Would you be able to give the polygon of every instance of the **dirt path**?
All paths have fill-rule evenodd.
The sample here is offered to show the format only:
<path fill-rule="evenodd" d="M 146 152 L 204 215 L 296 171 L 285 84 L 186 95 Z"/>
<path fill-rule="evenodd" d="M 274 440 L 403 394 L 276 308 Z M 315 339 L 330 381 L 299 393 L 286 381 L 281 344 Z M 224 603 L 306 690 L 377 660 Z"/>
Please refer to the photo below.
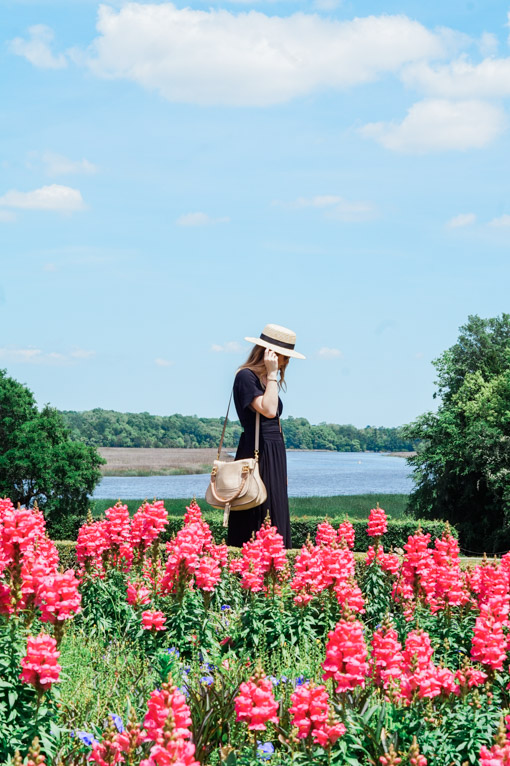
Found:
<path fill-rule="evenodd" d="M 97 448 L 101 455 L 108 462 L 101 468 L 103 475 L 159 475 L 207 473 L 211 470 L 212 464 L 217 455 L 217 449 L 212 448 L 196 449 L 166 448 Z M 227 450 L 223 449 L 221 457 L 222 460 L 230 460 Z"/>

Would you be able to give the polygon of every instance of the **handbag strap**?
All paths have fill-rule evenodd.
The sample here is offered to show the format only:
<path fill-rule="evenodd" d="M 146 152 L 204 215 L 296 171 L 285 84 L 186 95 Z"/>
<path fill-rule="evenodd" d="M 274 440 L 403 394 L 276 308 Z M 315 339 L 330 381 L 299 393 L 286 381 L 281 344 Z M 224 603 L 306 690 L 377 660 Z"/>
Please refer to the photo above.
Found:
<path fill-rule="evenodd" d="M 259 455 L 259 448 L 260 426 L 260 413 L 256 410 L 255 437 L 254 457 L 258 463 Z M 217 455 L 217 459 L 219 461 L 224 439 L 228 418 L 230 408 L 233 394 L 233 388 L 230 396 L 221 436 Z"/>

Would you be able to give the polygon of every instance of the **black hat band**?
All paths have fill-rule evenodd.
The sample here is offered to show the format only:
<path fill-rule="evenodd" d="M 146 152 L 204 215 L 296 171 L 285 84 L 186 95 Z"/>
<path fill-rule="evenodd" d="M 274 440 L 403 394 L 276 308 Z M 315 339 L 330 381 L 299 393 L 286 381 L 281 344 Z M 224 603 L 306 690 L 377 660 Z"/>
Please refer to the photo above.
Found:
<path fill-rule="evenodd" d="M 295 348 L 295 344 L 286 343 L 275 339 L 262 333 L 259 338 L 273 345 L 276 345 L 286 349 L 292 350 Z"/>

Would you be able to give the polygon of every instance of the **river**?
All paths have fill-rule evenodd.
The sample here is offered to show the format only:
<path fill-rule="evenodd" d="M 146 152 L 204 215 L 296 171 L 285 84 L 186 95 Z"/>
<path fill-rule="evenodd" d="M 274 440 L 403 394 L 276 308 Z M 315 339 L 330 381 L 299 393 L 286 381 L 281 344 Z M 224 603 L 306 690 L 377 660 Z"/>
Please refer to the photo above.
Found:
<path fill-rule="evenodd" d="M 349 453 L 322 451 L 287 451 L 289 496 L 296 497 L 346 495 L 376 493 L 381 494 L 407 494 L 414 488 L 406 459 L 378 453 Z M 194 475 L 137 477 L 104 477 L 92 496 L 99 499 L 109 498 L 134 499 L 157 497 L 162 498 L 181 498 L 204 497 L 209 480 L 209 474 Z"/>

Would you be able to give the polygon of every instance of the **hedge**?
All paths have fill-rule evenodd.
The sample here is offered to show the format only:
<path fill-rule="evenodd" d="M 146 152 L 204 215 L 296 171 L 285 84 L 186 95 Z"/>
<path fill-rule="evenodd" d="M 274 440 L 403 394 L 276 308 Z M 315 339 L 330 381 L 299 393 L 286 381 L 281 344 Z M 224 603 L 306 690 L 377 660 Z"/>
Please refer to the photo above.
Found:
<path fill-rule="evenodd" d="M 393 520 L 389 519 L 388 528 L 383 539 L 385 551 L 392 547 L 396 549 L 402 549 L 408 538 L 420 527 L 424 533 L 431 533 L 431 539 L 440 538 L 446 527 L 446 523 L 442 521 L 403 519 Z M 299 517 L 291 520 L 292 540 L 294 549 L 300 549 L 306 541 L 308 536 L 314 541 L 318 523 L 322 522 L 316 518 Z M 365 552 L 373 541 L 367 534 L 367 519 L 351 519 L 355 532 L 355 552 Z M 62 566 L 66 569 L 76 567 L 75 541 L 64 540 L 56 542 Z M 214 539 L 218 544 L 225 540 L 227 531 L 219 518 L 209 518 L 205 515 L 205 519 L 209 525 Z M 162 542 L 167 542 L 183 527 L 183 518 L 170 517 L 168 524 L 162 536 Z M 330 520 L 338 528 L 340 520 Z M 451 529 L 452 533 L 456 536 L 456 529 Z"/>

